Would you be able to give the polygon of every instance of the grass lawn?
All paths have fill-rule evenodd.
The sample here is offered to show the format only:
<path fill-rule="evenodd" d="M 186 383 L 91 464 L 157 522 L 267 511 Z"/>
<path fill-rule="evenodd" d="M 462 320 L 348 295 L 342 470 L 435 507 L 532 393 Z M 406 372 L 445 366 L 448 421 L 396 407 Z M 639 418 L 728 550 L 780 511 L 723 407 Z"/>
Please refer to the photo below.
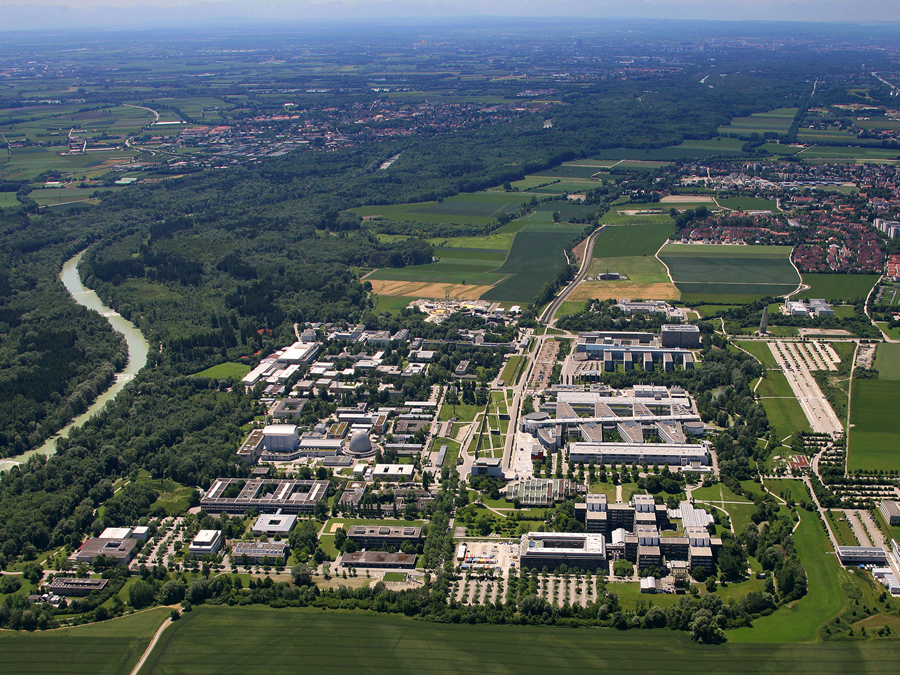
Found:
<path fill-rule="evenodd" d="M 383 581 L 388 582 L 404 582 L 407 580 L 408 574 L 404 572 L 386 572 L 383 577 Z"/>
<path fill-rule="evenodd" d="M 587 308 L 587 301 L 564 301 L 560 307 L 556 315 L 558 318 L 560 317 L 577 314 L 583 311 Z"/>
<path fill-rule="evenodd" d="M 890 422 L 897 411 L 897 402 L 900 398 L 900 380 L 877 379 L 879 380 L 855 379 L 852 383 L 852 390 L 848 447 L 848 468 L 852 471 L 856 469 L 881 470 L 900 469 L 900 431 Z"/>
<path fill-rule="evenodd" d="M 462 422 L 472 422 L 477 414 L 484 411 L 484 406 L 458 404 L 455 406 L 443 404 L 439 416 L 439 421 L 448 421 L 454 418 Z"/>
<path fill-rule="evenodd" d="M 74 674 L 99 675 L 128 675 L 136 664 L 158 626 L 170 613 L 169 609 L 158 608 L 103 622 L 45 632 L 24 632 L 0 631 L 0 652 L 2 656 L 2 673 L 9 675 L 65 672 Z"/>
<path fill-rule="evenodd" d="M 200 376 L 217 379 L 240 379 L 249 373 L 251 369 L 249 365 L 237 363 L 229 362 L 210 367 L 196 374 Z"/>
<path fill-rule="evenodd" d="M 729 502 L 740 502 L 750 504 L 751 502 L 746 497 L 736 494 L 723 484 L 720 483 L 712 486 L 698 488 L 692 491 L 692 495 L 696 501 L 704 501 L 713 503 L 722 501 Z M 760 491 L 758 486 L 756 492 Z"/>
<path fill-rule="evenodd" d="M 435 673 L 540 674 L 555 672 L 594 674 L 598 672 L 633 673 L 661 672 L 676 675 L 700 672 L 712 675 L 770 673 L 776 663 L 778 672 L 819 675 L 827 663 L 827 672 L 889 672 L 898 651 L 894 644 L 736 644 L 737 639 L 717 648 L 692 643 L 687 633 L 664 630 L 577 630 L 549 627 L 439 624 L 360 612 L 295 609 L 274 610 L 267 607 L 225 607 L 203 606 L 186 615 L 163 634 L 142 673 L 198 674 L 263 670 L 274 675 L 296 673 L 298 662 L 311 672 L 363 671 L 376 674 Z M 757 642 L 784 642 L 806 635 L 806 613 L 795 612 L 781 629 L 746 628 L 741 631 L 764 639 Z M 781 615 L 781 611 L 757 622 L 761 624 Z"/>
<path fill-rule="evenodd" d="M 525 357 L 520 355 L 516 355 L 509 357 L 501 373 L 500 378 L 505 385 L 509 386 L 515 383 L 517 372 Z"/>
<path fill-rule="evenodd" d="M 402 296 L 376 295 L 375 313 L 380 314 L 385 313 L 398 314 L 409 305 L 413 298 Z"/>
<path fill-rule="evenodd" d="M 829 517 L 828 521 L 832 530 L 835 535 L 840 546 L 858 546 L 859 542 L 842 512 L 829 511 Z"/>
<path fill-rule="evenodd" d="M 774 367 L 776 364 L 775 358 L 766 342 L 756 341 L 738 341 L 737 345 L 757 358 L 763 365 L 766 368 Z"/>

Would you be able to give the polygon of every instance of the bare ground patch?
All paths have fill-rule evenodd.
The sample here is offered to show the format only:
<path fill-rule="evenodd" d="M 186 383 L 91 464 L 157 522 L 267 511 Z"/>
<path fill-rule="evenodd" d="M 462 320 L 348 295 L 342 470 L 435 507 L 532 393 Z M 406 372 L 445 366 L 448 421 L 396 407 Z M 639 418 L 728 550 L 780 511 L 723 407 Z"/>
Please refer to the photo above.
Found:
<path fill-rule="evenodd" d="M 651 300 L 676 300 L 680 298 L 680 293 L 673 283 L 639 283 L 610 281 L 612 282 L 582 282 L 567 299 L 571 301 L 584 301 L 594 299 L 601 300 L 625 298 Z"/>
<path fill-rule="evenodd" d="M 576 264 L 580 267 L 583 259 L 588 240 L 588 238 L 586 238 L 577 245 L 572 249 L 576 259 Z"/>
<path fill-rule="evenodd" d="M 455 284 L 382 280 L 369 280 L 375 293 L 385 295 L 423 298 L 444 299 L 446 292 L 451 299 L 464 300 L 470 300 L 477 299 L 492 287 L 485 285 L 469 285 Z"/>

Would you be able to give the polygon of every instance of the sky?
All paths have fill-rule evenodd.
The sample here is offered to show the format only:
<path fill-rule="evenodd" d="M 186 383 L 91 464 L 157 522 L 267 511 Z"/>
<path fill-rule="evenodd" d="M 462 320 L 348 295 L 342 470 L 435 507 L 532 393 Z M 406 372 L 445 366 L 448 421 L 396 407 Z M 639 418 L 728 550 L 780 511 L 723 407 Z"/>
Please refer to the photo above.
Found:
<path fill-rule="evenodd" d="M 167 25 L 171 26 L 244 24 L 256 22 L 298 23 L 379 20 L 386 22 L 488 16 L 538 17 L 645 18 L 692 20 L 749 20 L 848 23 L 879 23 L 900 21 L 900 0 L 627 0 L 425 0 L 26 0 L 0 0 L 0 30 L 25 30 L 45 28 L 96 29 Z"/>

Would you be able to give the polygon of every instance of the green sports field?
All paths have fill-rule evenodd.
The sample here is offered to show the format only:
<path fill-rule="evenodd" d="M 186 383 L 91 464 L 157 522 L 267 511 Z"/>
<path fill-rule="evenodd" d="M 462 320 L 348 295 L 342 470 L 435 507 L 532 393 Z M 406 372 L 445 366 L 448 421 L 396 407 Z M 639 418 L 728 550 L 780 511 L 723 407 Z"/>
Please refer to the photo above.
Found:
<path fill-rule="evenodd" d="M 244 377 L 251 370 L 250 365 L 230 362 L 217 365 L 206 369 L 197 374 L 204 377 L 230 379 L 239 379 Z"/>
<path fill-rule="evenodd" d="M 768 295 L 777 296 L 792 292 L 800 284 L 800 278 L 790 261 L 790 247 L 667 244 L 658 255 L 668 267 L 673 280 L 681 293 L 690 293 L 693 299 L 712 296 L 709 300 L 715 300 L 716 296 L 739 295 L 762 297 Z"/>

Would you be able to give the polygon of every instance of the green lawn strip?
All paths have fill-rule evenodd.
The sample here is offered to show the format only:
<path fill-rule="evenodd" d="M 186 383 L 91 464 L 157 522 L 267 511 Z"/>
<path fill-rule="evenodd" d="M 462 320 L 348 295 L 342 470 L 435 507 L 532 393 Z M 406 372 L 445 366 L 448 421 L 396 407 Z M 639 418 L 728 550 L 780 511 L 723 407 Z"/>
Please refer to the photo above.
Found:
<path fill-rule="evenodd" d="M 506 386 L 514 384 L 514 380 L 518 369 L 525 356 L 514 355 L 514 356 L 509 357 L 501 373 L 500 378 Z"/>
<path fill-rule="evenodd" d="M 717 484 L 709 487 L 704 487 L 698 488 L 692 491 L 692 495 L 695 500 L 721 504 L 722 501 L 729 502 L 739 502 L 749 504 L 753 503 L 745 497 L 734 493 L 725 484 Z M 754 492 L 760 492 L 759 485 Z"/>
<path fill-rule="evenodd" d="M 202 675 L 209 673 L 261 670 L 274 675 L 297 673 L 297 662 L 310 671 L 335 672 L 335 659 L 339 659 L 341 670 L 380 673 L 520 673 L 524 675 L 558 672 L 592 675 L 598 672 L 691 674 L 701 672 L 713 675 L 782 672 L 819 675 L 827 663 L 829 672 L 889 672 L 898 652 L 895 645 L 866 643 L 772 645 L 806 626 L 790 625 L 780 633 L 756 628 L 739 629 L 754 634 L 771 633 L 769 644 L 741 644 L 734 641 L 715 648 L 690 642 L 688 633 L 663 630 L 573 630 L 550 627 L 440 624 L 362 612 L 297 609 L 274 610 L 264 606 L 240 607 L 200 606 L 166 631 L 153 651 L 142 675 L 157 673 Z"/>
<path fill-rule="evenodd" d="M 765 368 L 775 367 L 776 363 L 775 358 L 766 342 L 756 341 L 738 341 L 736 344 L 741 348 L 750 353 L 760 361 Z"/>
<path fill-rule="evenodd" d="M 728 631 L 729 643 L 751 642 L 762 643 L 771 642 L 794 643 L 813 642 L 817 639 L 819 627 L 839 613 L 845 605 L 846 599 L 841 589 L 840 580 L 846 573 L 840 566 L 832 551 L 828 538 L 814 513 L 802 512 L 800 525 L 794 534 L 794 543 L 808 576 L 808 593 L 804 598 L 783 607 L 771 615 L 755 620 L 752 628 L 741 628 Z"/>
<path fill-rule="evenodd" d="M 860 546 L 859 541 L 853 532 L 846 518 L 842 512 L 829 511 L 829 524 L 840 546 Z"/>
<path fill-rule="evenodd" d="M 484 406 L 459 404 L 454 405 L 443 404 L 439 416 L 439 421 L 447 421 L 455 419 L 461 422 L 472 422 L 477 414 L 484 411 Z"/>
<path fill-rule="evenodd" d="M 50 631 L 33 633 L 6 631 L 0 632 L 0 648 L 3 675 L 34 675 L 38 673 L 63 672 L 78 675 L 128 675 L 148 645 L 155 631 L 170 612 L 166 607 L 151 610 L 102 622 Z"/>
<path fill-rule="evenodd" d="M 404 572 L 386 572 L 384 574 L 383 581 L 388 582 L 403 582 L 407 581 L 408 574 Z"/>

